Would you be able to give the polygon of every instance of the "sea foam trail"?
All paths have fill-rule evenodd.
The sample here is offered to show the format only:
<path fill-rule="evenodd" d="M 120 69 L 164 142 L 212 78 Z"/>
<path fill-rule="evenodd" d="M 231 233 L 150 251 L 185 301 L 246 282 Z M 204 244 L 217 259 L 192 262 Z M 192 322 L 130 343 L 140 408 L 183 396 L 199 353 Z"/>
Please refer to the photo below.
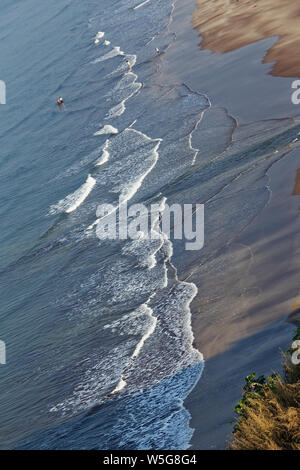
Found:
<path fill-rule="evenodd" d="M 133 9 L 136 10 L 142 7 L 150 2 L 152 0 L 145 0 L 145 1 L 135 6 Z"/>
<path fill-rule="evenodd" d="M 122 250 L 122 254 L 135 256 L 140 266 L 148 268 L 150 270 L 157 266 L 157 257 L 158 253 L 162 248 L 165 242 L 165 238 L 159 227 L 161 215 L 165 208 L 166 198 L 164 197 L 160 202 L 151 207 L 151 225 L 149 233 L 139 232 L 137 238 L 131 241 L 124 246 Z M 167 273 L 165 269 L 165 278 L 162 286 L 167 287 Z M 145 225 L 148 225 L 148 214 L 145 214 Z M 168 257 L 172 256 L 172 249 L 170 249 L 168 253 Z M 169 248 L 173 247 L 170 243 Z"/>
<path fill-rule="evenodd" d="M 110 141 L 107 139 L 102 151 L 102 154 L 99 160 L 95 163 L 95 167 L 101 166 L 109 160 L 109 152 L 108 150 Z"/>
<path fill-rule="evenodd" d="M 94 137 L 95 136 L 106 134 L 118 134 L 118 129 L 110 125 L 105 125 L 98 131 L 94 133 Z"/>
<path fill-rule="evenodd" d="M 105 144 L 101 158 L 96 162 L 95 166 L 100 166 L 109 161 L 109 166 L 102 170 L 101 177 L 98 184 L 107 188 L 107 191 L 118 197 L 117 202 L 111 211 L 104 216 L 99 218 L 86 229 L 90 230 L 100 223 L 100 221 L 118 210 L 120 206 L 128 202 L 137 192 L 145 179 L 155 166 L 159 157 L 158 150 L 161 143 L 161 139 L 153 139 L 131 127 L 126 129 L 121 133 L 115 136 L 112 140 L 108 139 Z M 115 201 L 102 201 L 110 203 Z M 135 171 L 131 171 L 134 167 Z"/>
<path fill-rule="evenodd" d="M 123 101 L 110 109 L 107 116 L 104 118 L 108 120 L 111 119 L 113 119 L 119 117 L 124 113 L 126 108 L 125 105 L 125 100 Z"/>
<path fill-rule="evenodd" d="M 120 446 L 140 449 L 163 448 L 187 449 L 194 431 L 190 426 L 191 414 L 184 408 L 184 401 L 201 377 L 204 365 L 203 356 L 193 345 L 194 338 L 191 326 L 191 314 L 190 305 L 197 292 L 197 288 L 193 283 L 179 281 L 176 270 L 171 263 L 173 248 L 172 244 L 161 230 L 159 223 L 160 216 L 164 210 L 166 201 L 164 197 L 159 206 L 153 229 L 160 235 L 160 249 L 153 249 L 153 256 L 164 257 L 163 267 L 165 278 L 161 291 L 155 291 L 145 304 L 141 308 L 148 309 L 149 317 L 153 319 L 144 335 L 130 358 L 114 391 L 114 395 L 140 397 L 134 400 L 134 405 L 128 404 L 128 412 L 132 418 L 132 422 L 127 424 L 128 433 L 124 434 L 122 418 L 113 429 L 118 436 Z M 174 271 L 172 279 L 168 279 L 168 271 L 170 267 Z M 143 436 L 140 435 L 140 424 L 143 428 Z M 111 324 L 112 328 L 121 325 Z M 143 418 L 148 416 L 144 424 Z"/>
<path fill-rule="evenodd" d="M 113 75 L 126 70 L 122 78 L 112 91 L 111 96 L 114 102 L 118 102 L 113 106 L 112 106 L 105 119 L 107 120 L 119 117 L 124 113 L 126 108 L 125 103 L 142 88 L 142 83 L 137 81 L 138 77 L 132 70 L 132 69 L 136 63 L 137 56 L 126 54 L 121 50 L 119 46 L 114 46 L 111 51 L 96 59 L 91 63 L 95 64 L 102 62 L 117 56 L 123 56 L 127 63 L 124 63 L 118 66 L 111 75 Z M 104 45 L 109 45 L 110 41 L 105 41 Z M 100 135 L 98 133 L 94 135 Z"/>
<path fill-rule="evenodd" d="M 141 186 L 144 180 L 151 171 L 152 171 L 156 164 L 159 156 L 158 151 L 158 149 L 160 145 L 161 140 L 159 139 L 156 144 L 152 152 L 152 161 L 149 165 L 147 169 L 145 171 L 139 178 L 134 181 L 131 181 L 123 187 L 121 191 L 120 198 L 121 204 L 122 204 L 129 201 L 137 192 Z"/>
<path fill-rule="evenodd" d="M 119 304 L 128 304 L 129 299 L 136 301 L 148 291 L 148 300 L 130 313 L 124 314 L 118 319 L 103 326 L 104 330 L 111 331 L 115 338 L 120 335 L 120 346 L 104 356 L 100 355 L 93 366 L 86 372 L 70 397 L 52 407 L 51 411 L 70 412 L 76 413 L 93 405 L 107 402 L 111 397 L 131 395 L 139 391 L 141 403 L 146 399 L 148 391 L 155 389 L 156 385 L 169 383 L 168 389 L 164 390 L 163 401 L 160 405 L 160 415 L 154 412 L 156 396 L 151 395 L 150 399 L 154 404 L 151 421 L 165 431 L 166 435 L 170 434 L 169 424 L 178 422 L 178 416 L 183 424 L 182 441 L 186 449 L 192 432 L 188 425 L 190 417 L 183 405 L 183 401 L 200 377 L 203 367 L 203 357 L 193 346 L 193 337 L 190 321 L 190 304 L 197 291 L 195 284 L 179 281 L 176 275 L 173 279 L 169 279 L 170 259 L 173 253 L 172 244 L 160 230 L 160 215 L 164 211 L 166 199 L 164 197 L 157 206 L 152 230 L 160 239 L 143 239 L 139 248 L 139 240 L 127 241 L 130 246 L 118 256 L 117 265 L 113 266 L 108 259 L 106 267 L 102 265 L 99 270 L 104 270 L 100 283 L 97 274 L 85 282 L 93 294 L 93 304 L 97 294 L 103 296 L 109 291 L 110 304 L 117 309 Z M 129 271 L 127 262 L 120 262 L 123 255 L 138 253 L 141 269 L 137 266 Z M 148 429 L 143 439 L 146 447 L 156 433 L 154 429 Z M 140 406 L 130 411 L 135 421 L 143 425 L 143 416 L 138 415 Z M 138 440 L 138 428 L 135 424 L 128 432 L 127 440 L 136 431 L 134 440 Z M 153 265 L 145 263 L 153 255 L 157 260 Z M 133 335 L 138 338 L 134 347 L 131 339 Z M 78 293 L 78 300 L 83 303 L 82 294 Z M 79 305 L 80 316 L 85 308 Z M 183 380 L 180 376 L 184 369 Z M 103 305 L 104 299 L 99 303 Z"/>
<path fill-rule="evenodd" d="M 157 235 L 156 240 L 148 239 L 142 234 L 137 240 L 127 241 L 115 263 L 99 267 L 99 279 L 97 273 L 85 281 L 92 296 L 90 303 L 80 290 L 74 296 L 81 316 L 95 305 L 95 314 L 99 314 L 97 305 L 101 305 L 102 315 L 108 304 L 110 315 L 113 308 L 122 311 L 122 306 L 134 304 L 140 306 L 103 328 L 115 334 L 129 338 L 120 340 L 119 345 L 103 355 L 88 358 L 88 368 L 69 397 L 52 407 L 51 411 L 78 413 L 93 405 L 109 401 L 112 395 L 116 398 L 137 396 L 135 405 L 130 411 L 131 421 L 119 438 L 120 445 L 127 446 L 130 441 L 136 443 L 136 448 L 151 448 L 151 443 L 157 434 L 157 426 L 166 437 L 181 425 L 182 429 L 181 447 L 186 449 L 192 433 L 189 423 L 190 417 L 182 402 L 200 378 L 203 368 L 203 355 L 193 347 L 190 304 L 198 291 L 194 284 L 180 281 L 171 260 L 173 253 L 173 245 L 162 232 L 159 225 L 160 216 L 165 208 L 166 198 L 163 198 L 154 220 L 153 232 Z M 100 159 L 95 163 L 95 174 L 99 173 L 97 185 L 108 198 L 107 202 L 113 205 L 112 213 L 131 200 L 139 190 L 147 176 L 152 172 L 159 159 L 159 148 L 163 139 L 152 139 L 142 132 L 133 128 L 135 122 L 124 131 L 105 141 Z M 119 65 L 117 72 L 127 70 L 111 93 L 112 104 L 107 120 L 121 115 L 126 110 L 125 102 L 141 89 L 141 84 L 137 81 L 138 76 L 124 64 Z M 63 209 L 66 213 L 74 210 L 83 202 L 96 183 L 96 179 L 90 176 L 82 187 L 56 205 L 51 210 Z M 137 56 L 127 56 L 117 46 L 93 63 L 102 62 L 118 55 L 125 56 L 133 67 Z M 89 226 L 88 231 L 97 226 L 96 233 L 106 214 Z M 97 135 L 108 133 L 114 126 L 103 126 Z M 147 415 L 139 414 L 139 407 L 147 408 L 149 402 L 151 407 Z M 109 434 L 120 433 L 122 422 L 122 416 L 116 427 Z M 128 259 L 134 259 L 134 265 L 129 268 Z M 140 425 L 145 431 L 144 436 L 140 437 Z M 137 5 L 136 9 L 146 5 L 147 1 Z M 196 154 L 197 150 L 190 145 L 190 150 Z"/>
<path fill-rule="evenodd" d="M 134 351 L 129 360 L 129 364 L 138 356 L 143 347 L 146 340 L 154 333 L 157 323 L 157 319 L 153 316 L 153 312 L 151 308 L 149 308 L 148 304 L 152 298 L 149 298 L 147 302 L 140 307 L 137 311 L 138 313 L 142 312 L 143 314 L 148 316 L 150 323 L 148 328 L 143 336 L 136 346 Z M 120 392 L 126 387 L 127 383 L 124 379 L 124 373 L 123 373 L 117 385 L 112 393 L 116 394 Z M 117 325 L 113 324 L 109 327 L 114 327 Z"/>
<path fill-rule="evenodd" d="M 143 259 L 140 266 L 148 267 L 148 269 L 153 269 L 157 264 L 156 256 L 164 244 L 165 238 L 160 229 L 159 223 L 161 214 L 165 207 L 166 198 L 163 198 L 152 215 L 152 225 L 150 233 L 150 238 L 145 236 L 142 232 L 142 237 L 129 243 L 121 252 L 125 254 L 132 253 L 137 254 L 138 260 L 142 255 Z M 126 387 L 127 383 L 124 377 L 125 377 L 126 370 L 139 355 L 140 354 L 145 343 L 154 332 L 157 324 L 157 319 L 153 314 L 153 310 L 148 306 L 157 293 L 154 292 L 148 299 L 145 304 L 141 305 L 137 311 L 141 311 L 149 317 L 149 324 L 148 328 L 137 345 L 126 367 L 123 372 L 119 382 L 113 392 L 114 395 L 120 392 Z M 168 283 L 166 265 L 164 262 L 164 279 L 162 287 L 166 287 Z M 116 322 L 107 326 L 113 328 L 117 326 Z M 172 251 L 168 251 L 169 255 L 171 255 Z"/>
<path fill-rule="evenodd" d="M 91 63 L 96 64 L 102 62 L 117 56 L 120 55 L 124 55 L 124 54 L 120 49 L 120 47 L 114 47 L 111 51 L 96 59 Z"/>
<path fill-rule="evenodd" d="M 114 99 L 119 99 L 123 100 L 111 108 L 106 119 L 117 117 L 124 113 L 126 100 L 127 101 L 140 90 L 142 84 L 137 81 L 138 76 L 131 71 L 127 71 L 116 86 L 112 92 Z M 85 183 L 77 190 L 73 193 L 69 195 L 58 203 L 50 207 L 49 214 L 53 215 L 61 212 L 70 213 L 77 209 L 91 192 L 96 183 L 96 179 L 89 175 Z M 125 56 L 130 62 L 132 66 L 136 63 L 136 55 L 125 55 L 120 49 L 120 47 L 114 47 L 111 51 L 94 61 L 95 63 L 107 60 L 118 55 Z M 96 136 L 106 134 L 111 134 L 113 135 L 119 133 L 118 129 L 111 125 L 104 125 L 101 129 L 94 134 Z M 108 161 L 109 157 L 108 147 L 109 145 L 109 141 L 107 141 L 103 149 L 101 158 L 96 162 L 95 167 L 101 166 Z M 95 42 L 98 41 L 105 36 L 105 32 L 98 32 L 95 38 Z M 137 184 L 136 188 L 138 189 L 143 179 L 143 177 Z M 132 189 L 131 194 L 133 195 L 135 191 Z M 88 229 L 88 230 L 94 226 L 93 223 Z M 106 40 L 107 45 L 111 43 Z M 148 172 L 144 173 L 146 177 Z M 128 199 L 131 197 L 129 193 Z"/>
<path fill-rule="evenodd" d="M 112 99 L 118 103 L 111 108 L 107 115 L 105 119 L 112 119 L 121 116 L 125 112 L 126 106 L 126 102 L 132 97 L 139 92 L 142 87 L 142 83 L 138 82 L 138 76 L 130 70 L 125 74 L 116 86 L 112 92 Z M 131 67 L 135 63 L 136 57 L 131 56 L 132 63 L 130 61 Z"/>
<path fill-rule="evenodd" d="M 66 213 L 70 213 L 76 210 L 88 196 L 92 190 L 96 183 L 96 179 L 89 175 L 88 175 L 87 179 L 83 185 L 74 192 L 63 199 L 56 204 L 50 207 L 49 214 L 52 215 L 59 213 L 65 212 Z"/>
<path fill-rule="evenodd" d="M 193 346 L 194 338 L 191 326 L 191 315 L 190 304 L 197 294 L 198 290 L 195 284 L 178 280 L 176 268 L 171 264 L 171 258 L 173 254 L 173 246 L 171 242 L 161 230 L 159 219 L 165 209 L 166 200 L 164 197 L 158 208 L 153 229 L 160 238 L 160 245 L 155 247 L 155 240 L 147 241 L 152 247 L 152 256 L 164 256 L 163 268 L 165 275 L 164 282 L 160 291 L 152 293 L 145 306 L 150 309 L 151 317 L 155 319 L 155 328 L 149 329 L 150 333 L 146 335 L 146 339 L 138 346 L 138 354 L 133 354 L 122 376 L 122 380 L 126 383 L 127 387 L 122 389 L 125 393 L 142 390 L 164 379 L 177 373 L 182 369 L 203 363 L 203 355 Z M 143 370 L 152 371 L 149 382 L 149 374 L 143 374 Z M 168 272 L 171 268 L 173 274 L 169 279 Z M 147 268 L 153 269 L 156 263 Z M 160 348 L 161 343 L 165 345 L 164 349 Z M 137 251 L 138 247 L 133 247 Z"/>
<path fill-rule="evenodd" d="M 95 45 L 99 44 L 101 38 L 102 39 L 104 37 L 105 33 L 103 32 L 98 32 L 95 38 L 94 43 Z"/>

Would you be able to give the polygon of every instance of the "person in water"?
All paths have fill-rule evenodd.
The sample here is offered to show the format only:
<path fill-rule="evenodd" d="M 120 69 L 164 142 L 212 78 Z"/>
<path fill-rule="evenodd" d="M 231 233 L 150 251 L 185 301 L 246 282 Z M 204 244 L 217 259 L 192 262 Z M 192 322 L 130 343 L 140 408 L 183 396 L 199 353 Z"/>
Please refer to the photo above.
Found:
<path fill-rule="evenodd" d="M 159 54 L 160 56 L 160 51 L 156 46 L 155 50 L 158 56 Z"/>
<path fill-rule="evenodd" d="M 64 101 L 62 97 L 61 97 L 56 100 L 58 101 L 56 101 L 59 106 L 64 104 Z"/>
<path fill-rule="evenodd" d="M 132 66 L 129 60 L 127 58 L 126 62 L 129 70 L 131 71 L 132 70 Z"/>

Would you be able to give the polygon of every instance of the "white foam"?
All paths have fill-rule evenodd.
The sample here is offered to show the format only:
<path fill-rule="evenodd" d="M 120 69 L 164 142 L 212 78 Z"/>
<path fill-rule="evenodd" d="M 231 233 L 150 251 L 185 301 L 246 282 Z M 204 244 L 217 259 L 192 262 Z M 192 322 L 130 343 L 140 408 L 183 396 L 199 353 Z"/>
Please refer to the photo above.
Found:
<path fill-rule="evenodd" d="M 131 65 L 131 67 L 135 66 L 136 62 L 137 56 L 133 54 L 126 54 L 125 57 L 125 59 L 129 61 Z"/>
<path fill-rule="evenodd" d="M 110 143 L 109 139 L 107 139 L 102 151 L 102 154 L 100 158 L 95 164 L 96 167 L 99 166 L 103 165 L 105 163 L 109 160 L 109 154 L 108 150 L 109 144 Z"/>
<path fill-rule="evenodd" d="M 104 43 L 105 46 L 107 46 L 111 44 L 111 42 L 107 40 L 105 40 Z"/>
<path fill-rule="evenodd" d="M 160 231 L 160 216 L 165 207 L 166 198 L 163 198 L 155 207 L 151 207 L 151 227 L 149 233 L 139 232 L 137 238 L 128 243 L 123 247 L 122 252 L 124 254 L 134 254 L 138 261 L 140 266 L 146 267 L 150 270 L 154 268 L 157 264 L 157 255 L 165 243 L 166 242 L 164 234 Z M 146 223 L 148 226 L 148 214 L 146 214 Z M 163 286 L 167 286 L 165 282 Z"/>
<path fill-rule="evenodd" d="M 96 225 L 97 227 L 98 222 L 99 224 L 99 219 L 96 219 L 94 222 L 87 227 L 86 232 L 88 232 L 92 230 Z"/>
<path fill-rule="evenodd" d="M 97 225 L 101 220 L 117 211 L 119 207 L 123 204 L 127 203 L 136 193 L 141 186 L 143 182 L 146 177 L 152 170 L 155 166 L 157 162 L 159 157 L 158 153 L 158 149 L 161 143 L 162 139 L 152 139 L 147 136 L 141 132 L 136 130 L 132 128 L 129 128 L 124 131 L 123 135 L 126 135 L 126 133 L 141 137 L 144 141 L 156 143 L 149 155 L 149 160 L 148 165 L 149 165 L 141 175 L 137 177 L 134 181 L 126 183 L 121 187 L 119 198 L 119 204 L 114 207 L 114 209 L 102 217 L 92 224 L 93 227 L 97 221 Z M 110 142 L 109 139 L 106 143 L 104 150 L 108 151 L 107 150 Z M 101 158 L 97 165 L 103 164 L 103 160 L 100 164 Z"/>
<path fill-rule="evenodd" d="M 201 122 L 202 121 L 205 110 L 203 110 L 198 121 L 196 123 L 194 128 L 190 134 L 189 135 L 189 147 L 194 153 L 193 162 L 192 160 L 192 164 L 193 166 L 196 162 L 197 157 L 199 153 L 199 149 L 192 146 L 192 141 L 193 133 L 197 130 L 199 125 Z"/>
<path fill-rule="evenodd" d="M 137 58 L 137 56 L 136 55 L 122 54 L 123 55 L 125 60 L 120 64 L 110 73 L 105 77 L 108 78 L 112 78 L 119 75 L 124 72 L 130 73 L 131 72 L 132 74 L 132 70 L 129 71 L 128 65 L 126 62 L 127 59 L 130 63 L 131 67 L 130 66 L 131 69 L 135 66 Z"/>
<path fill-rule="evenodd" d="M 103 32 L 98 32 L 96 36 L 96 39 L 100 39 L 100 38 L 104 37 L 105 33 Z"/>
<path fill-rule="evenodd" d="M 112 93 L 113 96 L 125 97 L 121 102 L 111 108 L 106 117 L 106 120 L 115 118 L 121 116 L 125 112 L 126 108 L 125 103 L 132 97 L 141 89 L 142 85 L 140 82 L 137 82 L 137 75 L 132 72 L 133 71 L 128 71 L 125 75 L 116 86 Z"/>
<path fill-rule="evenodd" d="M 121 97 L 126 100 L 128 100 L 135 93 L 141 88 L 142 84 L 138 82 L 137 81 L 138 76 L 130 70 L 129 72 L 128 70 L 117 84 L 111 94 L 112 97 L 119 99 Z"/>
<path fill-rule="evenodd" d="M 121 100 L 118 104 L 112 107 L 109 111 L 105 119 L 107 120 L 116 118 L 120 116 L 125 112 L 126 108 L 125 103 L 132 97 L 142 88 L 142 83 L 137 81 L 138 77 L 135 73 L 132 72 L 132 69 L 129 69 L 124 75 L 115 87 L 111 94 L 114 100 Z M 132 68 L 136 62 L 136 55 L 127 55 L 125 56 L 130 62 Z M 121 64 L 123 65 L 118 67 L 123 68 L 125 64 Z"/>
<path fill-rule="evenodd" d="M 203 369 L 204 362 L 203 355 L 193 346 L 194 338 L 191 326 L 191 314 L 190 305 L 198 291 L 195 284 L 179 280 L 176 269 L 171 262 L 173 251 L 172 243 L 160 229 L 159 220 L 159 215 L 165 209 L 166 197 L 160 203 L 159 211 L 155 214 L 153 230 L 159 231 L 164 243 L 160 250 L 161 254 L 164 253 L 164 268 L 166 279 L 164 286 L 167 290 L 157 302 L 155 298 L 161 294 L 156 289 L 146 305 L 149 309 L 148 304 L 154 298 L 154 306 L 151 306 L 151 316 L 156 319 L 155 328 L 155 335 L 151 334 L 147 336 L 147 340 L 138 345 L 138 355 L 133 355 L 121 378 L 127 383 L 126 392 L 130 393 L 145 390 L 145 387 L 158 383 L 170 377 L 191 366 L 200 366 L 198 378 L 199 379 Z M 174 272 L 175 280 L 168 284 L 168 272 L 167 265 L 171 266 Z M 150 381 L 142 376 L 145 367 L 149 378 L 149 370 L 153 372 Z M 183 401 L 187 394 L 181 400 L 181 410 L 185 412 Z M 160 344 L 165 344 L 165 349 L 160 350 Z M 191 391 L 196 382 L 190 387 Z M 160 351 L 158 358 L 156 351 Z"/>
<path fill-rule="evenodd" d="M 83 410 L 105 400 L 98 399 L 105 394 L 110 394 L 113 386 L 117 381 L 120 389 L 125 385 L 119 379 L 126 364 L 127 351 L 128 345 L 119 345 L 103 355 L 100 360 L 99 355 L 99 351 L 94 355 L 85 358 L 87 368 L 80 380 L 76 385 L 71 396 L 56 404 L 49 409 L 50 412 L 61 412 L 63 415 L 69 412 L 74 413 L 74 411 Z M 81 364 L 77 364 L 79 368 Z M 119 360 L 115 361 L 116 357 Z"/>
<path fill-rule="evenodd" d="M 103 38 L 105 34 L 104 32 L 98 32 L 95 37 L 94 43 L 95 45 L 99 44 L 101 38 Z"/>
<path fill-rule="evenodd" d="M 116 266 L 109 264 L 109 270 L 97 278 L 96 273 L 85 282 L 92 283 L 94 297 L 86 309 L 89 315 L 98 295 L 97 302 L 103 305 L 106 301 L 105 295 L 109 291 L 109 307 L 117 307 L 131 301 L 133 305 L 138 305 L 148 298 L 147 302 L 142 304 L 136 310 L 105 327 L 120 330 L 119 334 L 128 335 L 128 339 L 101 357 L 98 352 L 93 365 L 89 367 L 81 381 L 75 388 L 72 397 L 54 407 L 51 411 L 85 409 L 95 403 L 100 403 L 108 399 L 112 393 L 134 393 L 140 390 L 153 390 L 154 384 L 160 384 L 169 410 L 174 401 L 182 400 L 180 411 L 176 410 L 173 414 L 173 428 L 177 430 L 182 424 L 174 427 L 174 419 L 182 413 L 187 421 L 185 429 L 188 425 L 189 417 L 183 406 L 183 397 L 187 394 L 180 388 L 175 388 L 173 395 L 168 398 L 169 390 L 164 388 L 165 381 L 171 379 L 179 372 L 189 371 L 190 366 L 198 365 L 203 361 L 203 357 L 193 346 L 190 304 L 198 291 L 194 284 L 179 281 L 175 268 L 170 261 L 173 254 L 173 245 L 159 229 L 159 212 L 155 217 L 152 231 L 159 236 L 157 242 L 147 246 L 143 235 L 127 249 L 127 253 L 142 248 L 145 263 L 129 271 L 127 260 L 122 263 L 119 255 Z M 119 204 L 115 205 L 113 212 L 135 195 L 145 179 L 155 166 L 159 158 L 158 151 L 162 139 L 152 139 L 131 127 L 105 142 L 100 159 L 94 164 L 99 167 L 109 160 L 109 164 L 102 169 L 104 187 L 120 195 Z M 87 181 L 76 191 L 58 204 L 65 212 L 70 212 L 80 205 L 97 181 L 89 175 Z M 116 105 L 112 107 L 106 119 L 120 116 L 126 109 L 125 102 L 136 93 L 137 75 L 127 70 L 125 77 L 117 86 L 117 90 L 126 91 L 128 76 L 134 78 L 130 85 L 135 85 L 134 89 L 129 89 L 129 94 Z M 101 62 L 116 56 L 125 54 L 118 48 L 114 48 L 93 63 Z M 164 412 L 162 422 L 166 428 L 172 423 L 172 416 Z M 109 125 L 104 127 L 94 135 L 109 134 L 108 129 L 117 129 Z M 194 161 L 197 156 L 197 149 L 193 149 L 190 134 L 189 139 L 190 150 L 194 152 Z M 133 67 L 136 62 L 136 56 L 126 56 Z M 175 270 L 175 279 L 168 280 L 168 272 Z M 133 8 L 137 10 L 151 1 L 147 0 Z M 166 198 L 162 198 L 160 212 L 164 210 Z M 98 219 L 87 228 L 92 229 L 102 219 Z M 85 298 L 79 308 L 82 318 Z M 127 65 L 122 63 L 119 67 L 122 72 Z M 99 309 L 95 310 L 95 315 L 99 315 Z M 78 303 L 82 298 L 78 293 Z M 131 138 L 140 135 L 140 139 Z M 122 250 L 122 254 L 126 254 L 126 250 Z"/>
<path fill-rule="evenodd" d="M 147 316 L 150 324 L 147 330 L 144 334 L 141 339 L 136 346 L 134 351 L 130 358 L 127 366 L 131 364 L 131 363 L 140 353 L 145 343 L 150 336 L 154 333 L 156 326 L 157 322 L 157 318 L 153 316 L 153 311 L 148 305 L 151 299 L 151 296 L 146 303 L 142 305 L 134 312 L 133 311 L 133 316 Z M 127 384 L 124 378 L 123 373 L 117 386 L 113 391 L 113 393 L 119 392 L 125 388 Z M 131 315 L 127 315 L 128 318 Z"/>
<path fill-rule="evenodd" d="M 49 214 L 53 215 L 61 212 L 70 213 L 76 210 L 84 201 L 90 193 L 95 185 L 97 180 L 90 175 L 88 175 L 87 179 L 83 185 L 74 192 L 63 199 L 56 204 L 50 207 Z"/>
<path fill-rule="evenodd" d="M 105 61 L 112 58 L 117 56 L 120 55 L 124 55 L 124 54 L 120 49 L 120 47 L 113 47 L 113 48 L 111 51 L 96 59 L 92 62 L 94 64 Z"/>
<path fill-rule="evenodd" d="M 138 9 L 147 4 L 152 0 L 145 0 L 145 1 L 139 4 L 133 8 L 134 10 Z"/>
<path fill-rule="evenodd" d="M 110 109 L 107 116 L 105 118 L 106 120 L 115 118 L 120 116 L 124 113 L 126 108 L 125 105 L 125 100 L 123 100 L 123 101 Z"/>
<path fill-rule="evenodd" d="M 151 317 L 152 323 L 148 330 L 141 339 L 139 343 L 137 345 L 131 358 L 131 360 L 135 359 L 140 353 L 147 339 L 152 335 L 155 330 L 157 322 L 157 318 L 153 316 L 153 312 L 151 308 L 149 308 L 147 304 L 145 304 L 141 307 L 143 307 L 147 314 L 150 319 Z"/>
<path fill-rule="evenodd" d="M 113 391 L 112 394 L 116 394 L 122 390 L 126 387 L 126 381 L 123 380 L 123 378 L 121 378 L 116 387 Z"/>
<path fill-rule="evenodd" d="M 99 155 L 99 149 L 97 148 L 87 155 L 81 160 L 74 163 L 71 167 L 66 170 L 64 170 L 54 179 L 60 179 L 72 176 L 78 174 L 82 168 L 87 167 L 89 167 L 92 162 L 96 160 Z"/>
<path fill-rule="evenodd" d="M 105 125 L 98 131 L 94 133 L 94 137 L 95 136 L 106 134 L 118 134 L 118 129 L 110 125 Z"/>
<path fill-rule="evenodd" d="M 121 205 L 129 201 L 135 194 L 141 186 L 144 180 L 155 166 L 159 158 L 158 149 L 161 143 L 162 139 L 152 139 L 141 132 L 129 127 L 123 133 L 116 135 L 116 140 L 127 135 L 140 136 L 143 141 L 156 143 L 154 147 L 147 158 L 148 166 L 141 175 L 132 181 L 129 180 L 128 183 L 122 183 L 120 190 L 119 204 L 115 205 L 114 209 L 103 217 L 97 219 L 87 227 L 86 231 L 90 231 L 102 221 L 106 217 L 116 212 Z M 102 150 L 101 158 L 96 162 L 95 166 L 101 166 L 109 160 L 110 156 L 109 147 L 111 142 L 108 138 Z M 113 150 L 113 161 L 118 155 L 117 149 Z M 107 177 L 111 183 L 113 182 L 109 175 Z M 118 191 L 116 189 L 112 188 L 113 193 Z M 153 262 L 149 260 L 150 265 L 153 267 Z M 122 180 L 126 178 L 122 172 L 122 174 Z M 135 161 L 131 164 L 134 165 Z"/>
<path fill-rule="evenodd" d="M 143 182 L 146 177 L 152 170 L 155 166 L 159 158 L 158 149 L 161 143 L 162 139 L 154 139 L 157 143 L 154 148 L 152 152 L 152 163 L 144 173 L 141 177 L 132 184 L 124 188 L 121 192 L 120 199 L 121 197 L 122 202 L 126 202 L 129 201 L 138 190 L 141 186 Z M 150 141 L 154 141 L 141 132 L 131 128 L 127 130 L 130 131 L 137 133 L 135 134 L 139 134 Z"/>

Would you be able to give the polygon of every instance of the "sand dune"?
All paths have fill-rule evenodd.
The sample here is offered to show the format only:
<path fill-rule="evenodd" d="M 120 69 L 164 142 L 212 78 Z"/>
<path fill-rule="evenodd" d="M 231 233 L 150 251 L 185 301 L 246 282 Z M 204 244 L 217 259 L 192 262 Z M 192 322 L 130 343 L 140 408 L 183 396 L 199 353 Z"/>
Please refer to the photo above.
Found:
<path fill-rule="evenodd" d="M 264 59 L 265 63 L 275 63 L 271 71 L 272 75 L 284 77 L 300 77 L 300 63 L 298 59 L 298 53 L 300 49 L 300 2 L 287 0 L 196 0 L 197 8 L 193 16 L 193 26 L 198 30 L 202 37 L 201 48 L 221 53 L 228 52 L 262 39 L 278 36 L 278 41 L 268 52 Z"/>

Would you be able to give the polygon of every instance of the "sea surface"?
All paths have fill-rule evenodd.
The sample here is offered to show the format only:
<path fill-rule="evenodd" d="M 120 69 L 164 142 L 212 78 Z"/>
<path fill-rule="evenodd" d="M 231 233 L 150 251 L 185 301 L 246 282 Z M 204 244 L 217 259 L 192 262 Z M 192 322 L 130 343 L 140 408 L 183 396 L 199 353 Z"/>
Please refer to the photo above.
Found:
<path fill-rule="evenodd" d="M 2 0 L 0 23 L 0 77 L 7 85 L 7 104 L 0 107 L 0 270 L 0 339 L 6 342 L 7 364 L 0 369 L 0 444 L 2 448 L 69 449 L 185 449 L 189 447 L 193 432 L 184 400 L 202 377 L 204 357 L 193 345 L 190 304 L 197 294 L 199 286 L 178 277 L 177 264 L 191 264 L 200 253 L 185 254 L 183 242 L 168 240 L 158 221 L 166 203 L 207 203 L 206 237 L 209 241 L 203 253 L 203 262 L 217 250 L 243 228 L 268 201 L 270 196 L 265 175 L 266 168 L 286 150 L 300 132 L 299 124 L 288 118 L 237 127 L 237 121 L 226 108 L 212 105 L 210 97 L 202 90 L 163 73 L 164 58 L 177 39 L 172 26 L 175 5 L 172 0 L 53 0 L 49 3 L 32 0 Z M 100 240 L 96 235 L 97 206 L 108 203 L 118 212 L 120 204 L 158 204 L 160 209 L 153 227 L 157 237 L 149 241 L 143 234 L 136 240 Z M 242 191 L 245 184 L 252 184 L 247 196 L 231 196 Z M 64 97 L 65 107 L 58 109 L 55 99 Z"/>

